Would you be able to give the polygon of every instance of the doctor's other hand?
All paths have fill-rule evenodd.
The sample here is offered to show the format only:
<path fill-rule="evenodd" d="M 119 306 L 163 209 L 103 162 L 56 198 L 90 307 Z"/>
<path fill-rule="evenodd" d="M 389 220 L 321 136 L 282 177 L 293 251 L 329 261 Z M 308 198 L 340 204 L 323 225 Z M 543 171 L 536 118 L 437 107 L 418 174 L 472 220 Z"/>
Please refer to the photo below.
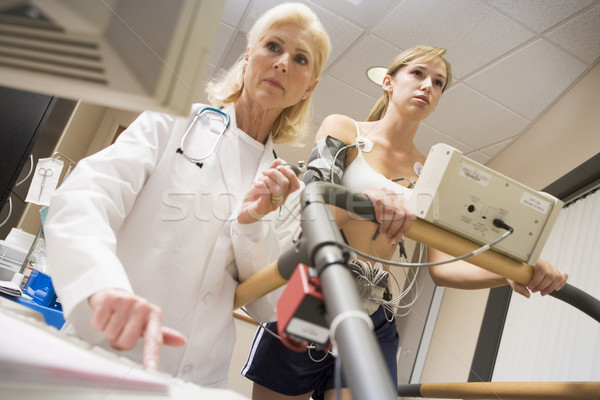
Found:
<path fill-rule="evenodd" d="M 559 270 L 546 260 L 538 259 L 538 261 L 533 269 L 533 275 L 527 287 L 510 280 L 508 280 L 514 291 L 530 299 L 530 291 L 534 293 L 539 291 L 542 296 L 544 296 L 554 291 L 562 289 L 566 283 L 568 278 L 568 274 Z"/>
<path fill-rule="evenodd" d="M 162 325 L 162 309 L 145 299 L 132 293 L 118 289 L 104 289 L 95 293 L 87 299 L 93 311 L 92 324 L 93 328 L 103 332 L 104 336 L 109 340 L 111 346 L 119 350 L 128 350 L 133 348 L 139 338 L 143 337 L 143 364 L 145 368 L 158 369 L 159 355 L 162 345 L 178 347 L 186 344 L 187 340 L 184 335 L 175 330 Z"/>
<path fill-rule="evenodd" d="M 416 219 L 416 215 L 411 209 L 403 196 L 389 189 L 381 187 L 373 187 L 367 189 L 363 192 L 369 199 L 372 202 L 376 218 L 380 225 L 379 232 L 385 236 L 390 244 L 398 243 L 409 230 Z"/>
<path fill-rule="evenodd" d="M 256 222 L 269 213 L 275 210 L 283 204 L 287 200 L 288 195 L 300 188 L 300 182 L 293 169 L 283 166 L 286 162 L 280 159 L 276 159 L 267 170 L 263 171 L 261 176 L 254 180 L 251 188 L 245 196 L 240 213 L 237 220 L 241 224 L 246 224 Z"/>

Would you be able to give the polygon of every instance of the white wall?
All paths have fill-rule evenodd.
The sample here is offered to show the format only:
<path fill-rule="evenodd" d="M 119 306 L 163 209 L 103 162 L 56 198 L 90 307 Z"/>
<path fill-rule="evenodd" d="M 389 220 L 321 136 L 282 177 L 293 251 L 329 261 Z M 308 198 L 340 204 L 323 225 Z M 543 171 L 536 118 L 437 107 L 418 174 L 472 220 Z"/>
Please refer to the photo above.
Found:
<path fill-rule="evenodd" d="M 539 191 L 547 186 L 599 152 L 600 152 L 600 63 L 584 77 L 549 110 L 536 124 L 492 161 L 488 166 Z"/>
<path fill-rule="evenodd" d="M 229 371 L 229 375 L 228 388 L 251 398 L 252 388 L 252 382 L 241 375 L 240 372 L 246 361 L 254 335 L 258 326 L 257 324 L 236 317 L 235 322 L 237 334 L 237 340 L 234 349 L 232 360 Z"/>

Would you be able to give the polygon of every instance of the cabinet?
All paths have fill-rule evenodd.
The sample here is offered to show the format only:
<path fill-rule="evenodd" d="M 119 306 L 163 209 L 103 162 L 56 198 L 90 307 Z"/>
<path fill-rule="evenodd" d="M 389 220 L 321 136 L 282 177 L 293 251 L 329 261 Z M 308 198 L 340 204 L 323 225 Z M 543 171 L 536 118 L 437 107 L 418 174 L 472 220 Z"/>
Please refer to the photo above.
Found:
<path fill-rule="evenodd" d="M 39 158 L 50 157 L 75 106 L 76 102 L 55 97 L 8 88 L 0 87 L 0 224 L 4 223 L 0 228 L 0 239 L 5 238 L 11 228 L 17 224 L 26 205 L 24 201 L 33 175 L 28 175 L 29 171 L 33 169 Z M 12 208 L 7 201 L 11 198 Z"/>

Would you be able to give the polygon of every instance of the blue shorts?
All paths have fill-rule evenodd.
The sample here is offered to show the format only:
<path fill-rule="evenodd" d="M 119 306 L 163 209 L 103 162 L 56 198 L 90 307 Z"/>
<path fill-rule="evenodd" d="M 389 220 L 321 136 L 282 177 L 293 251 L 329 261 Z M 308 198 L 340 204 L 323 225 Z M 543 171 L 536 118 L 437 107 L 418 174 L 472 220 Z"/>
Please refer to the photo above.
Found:
<path fill-rule="evenodd" d="M 335 388 L 334 375 L 335 357 L 322 351 L 310 350 L 303 352 L 296 352 L 287 348 L 276 338 L 259 327 L 254 338 L 248 359 L 241 372 L 243 376 L 271 390 L 285 395 L 292 396 L 313 392 L 312 397 L 316 400 L 322 400 L 326 391 Z M 397 365 L 396 354 L 399 342 L 399 338 L 394 320 L 390 321 L 386 320 L 384 308 L 380 307 L 371 317 L 374 324 L 376 336 L 394 383 L 397 387 Z M 266 325 L 273 332 L 277 332 L 276 322 L 272 322 Z M 343 381 L 342 383 L 343 388 L 347 386 Z"/>

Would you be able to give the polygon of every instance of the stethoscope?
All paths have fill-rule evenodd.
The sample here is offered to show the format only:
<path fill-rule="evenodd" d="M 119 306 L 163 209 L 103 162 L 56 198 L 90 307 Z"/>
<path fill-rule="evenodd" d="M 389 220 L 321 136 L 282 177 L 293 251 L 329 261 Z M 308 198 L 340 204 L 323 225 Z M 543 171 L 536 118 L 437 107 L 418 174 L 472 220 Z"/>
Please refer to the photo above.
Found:
<path fill-rule="evenodd" d="M 201 168 L 203 167 L 202 161 L 211 156 L 222 139 L 230 124 L 230 116 L 220 109 L 207 106 L 198 111 L 191 123 L 185 132 L 181 140 L 180 147 L 177 148 L 176 153 L 181 154 L 186 159 Z M 186 140 L 188 134 L 200 116 L 207 111 L 212 112 L 220 118 L 224 126 L 224 127 L 212 148 L 209 152 L 202 156 L 197 158 L 192 157 L 186 154 L 183 149 L 185 140 Z"/>

